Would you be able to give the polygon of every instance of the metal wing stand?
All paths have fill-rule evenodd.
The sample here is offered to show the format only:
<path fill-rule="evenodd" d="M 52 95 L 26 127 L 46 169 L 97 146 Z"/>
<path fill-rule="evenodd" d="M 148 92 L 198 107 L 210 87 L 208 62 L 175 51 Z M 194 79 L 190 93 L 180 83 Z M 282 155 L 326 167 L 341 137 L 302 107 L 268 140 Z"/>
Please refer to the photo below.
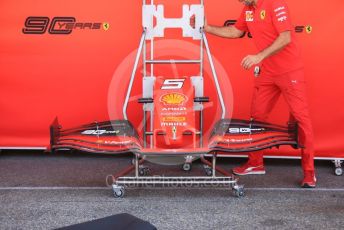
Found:
<path fill-rule="evenodd" d="M 243 186 L 238 185 L 238 179 L 223 169 L 216 166 L 216 159 L 217 155 L 216 151 L 212 151 L 208 148 L 203 148 L 203 104 L 210 100 L 203 95 L 203 78 L 204 48 L 205 48 L 209 61 L 222 111 L 221 119 L 225 119 L 226 110 L 219 83 L 213 62 L 206 36 L 203 31 L 204 21 L 204 4 L 203 0 L 198 5 L 183 5 L 183 18 L 164 18 L 164 5 L 154 5 L 153 0 L 148 5 L 144 0 L 142 8 L 142 17 L 143 31 L 130 80 L 123 108 L 123 116 L 128 121 L 127 110 L 129 101 L 141 55 L 142 55 L 143 71 L 143 88 L 142 97 L 139 101 L 143 106 L 144 113 L 143 118 L 143 150 L 134 152 L 133 164 L 124 170 L 114 176 L 114 181 L 112 185 L 113 193 L 116 198 L 124 197 L 125 187 L 140 186 L 148 185 L 150 188 L 154 186 L 185 185 L 201 186 L 206 188 L 210 186 L 229 186 L 237 197 L 244 197 L 244 190 Z M 159 64 L 200 64 L 200 76 L 193 77 L 193 85 L 195 89 L 194 105 L 195 111 L 199 112 L 200 121 L 197 134 L 199 137 L 199 150 L 191 153 L 187 152 L 184 153 L 186 161 L 184 165 L 184 170 L 188 170 L 194 156 L 200 157 L 205 166 L 205 171 L 208 176 L 181 177 L 147 176 L 149 170 L 142 165 L 145 160 L 145 156 L 152 155 L 160 155 L 152 150 L 153 142 L 154 99 L 153 92 L 156 79 L 154 76 L 154 65 Z M 200 40 L 200 60 L 154 60 L 154 38 L 160 37 L 164 37 L 164 28 L 181 28 L 183 31 L 183 37 L 191 37 L 195 40 Z M 147 41 L 150 41 L 151 47 L 150 58 L 147 58 Z M 190 18 L 195 15 L 195 27 L 190 27 Z M 204 158 L 204 154 L 210 154 L 212 158 L 211 162 Z M 169 153 L 164 152 L 163 156 L 174 155 L 173 150 Z M 147 65 L 150 65 L 150 76 L 147 76 Z M 134 176 L 124 176 L 133 171 L 135 172 Z M 216 176 L 216 172 L 220 172 L 223 176 Z M 150 118 L 147 122 L 147 113 L 150 113 Z M 156 20 L 156 25 L 154 25 L 154 17 Z M 150 143 L 146 140 L 150 137 Z"/>

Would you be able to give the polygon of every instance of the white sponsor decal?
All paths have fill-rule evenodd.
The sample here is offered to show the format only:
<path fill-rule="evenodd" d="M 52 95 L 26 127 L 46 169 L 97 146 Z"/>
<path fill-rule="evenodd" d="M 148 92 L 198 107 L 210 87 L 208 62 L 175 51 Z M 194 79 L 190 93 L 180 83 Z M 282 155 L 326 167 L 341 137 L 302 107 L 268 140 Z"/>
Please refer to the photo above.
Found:
<path fill-rule="evenodd" d="M 229 139 L 228 142 L 237 143 L 239 143 L 251 141 L 254 140 L 252 138 L 249 138 L 245 139 Z"/>
<path fill-rule="evenodd" d="M 274 10 L 276 12 L 281 11 L 279 10 L 284 10 L 286 8 L 283 6 L 281 7 L 279 7 Z"/>
<path fill-rule="evenodd" d="M 283 17 L 278 18 L 278 21 L 282 22 L 286 20 L 287 18 L 287 16 L 283 16 Z"/>
<path fill-rule="evenodd" d="M 109 141 L 107 140 L 103 143 L 113 145 L 124 145 L 131 144 L 131 141 Z"/>
<path fill-rule="evenodd" d="M 169 111 L 185 111 L 188 109 L 185 107 L 170 107 L 166 108 L 162 108 L 162 111 L 166 112 Z"/>
<path fill-rule="evenodd" d="M 262 128 L 255 129 L 247 128 L 229 128 L 229 133 L 233 134 L 242 133 L 251 133 L 253 131 L 263 131 L 266 129 Z"/>
<path fill-rule="evenodd" d="M 166 113 L 161 113 L 162 116 L 178 116 L 187 115 L 187 113 L 185 112 L 164 112 Z"/>
<path fill-rule="evenodd" d="M 87 135 L 95 135 L 110 134 L 118 134 L 120 131 L 117 130 L 115 131 L 99 130 L 86 130 L 84 131 L 80 134 Z"/>
<path fill-rule="evenodd" d="M 174 126 L 187 126 L 187 123 L 185 122 L 162 122 L 161 125 L 163 127 L 169 126 L 167 127 Z"/>
<path fill-rule="evenodd" d="M 163 84 L 161 88 L 163 90 L 177 89 L 181 89 L 183 86 L 185 79 L 166 79 Z"/>
<path fill-rule="evenodd" d="M 287 13 L 284 11 L 282 12 L 281 12 L 277 14 L 276 13 L 276 17 L 278 17 L 282 15 L 285 15 Z"/>

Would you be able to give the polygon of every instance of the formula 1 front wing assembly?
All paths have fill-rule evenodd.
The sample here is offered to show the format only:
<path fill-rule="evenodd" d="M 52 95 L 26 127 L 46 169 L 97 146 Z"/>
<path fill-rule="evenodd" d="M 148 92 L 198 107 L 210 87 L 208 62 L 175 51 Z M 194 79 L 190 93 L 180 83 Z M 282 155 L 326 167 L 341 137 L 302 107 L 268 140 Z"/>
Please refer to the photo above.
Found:
<path fill-rule="evenodd" d="M 64 129 L 60 126 L 56 117 L 50 128 L 50 136 L 51 134 L 50 147 L 51 150 L 74 149 L 94 153 L 110 153 L 114 154 L 127 153 L 138 153 L 144 155 L 190 155 L 207 154 L 215 152 L 219 155 L 222 153 L 233 153 L 252 152 L 277 147 L 284 145 L 288 145 L 294 148 L 299 148 L 298 139 L 298 128 L 296 123 L 292 123 L 285 127 L 283 126 L 260 122 L 234 119 L 222 119 L 218 121 L 213 130 L 207 145 L 203 147 L 188 147 L 176 149 L 144 148 L 137 132 L 131 123 L 126 120 L 119 120 L 90 123 L 76 128 Z"/>

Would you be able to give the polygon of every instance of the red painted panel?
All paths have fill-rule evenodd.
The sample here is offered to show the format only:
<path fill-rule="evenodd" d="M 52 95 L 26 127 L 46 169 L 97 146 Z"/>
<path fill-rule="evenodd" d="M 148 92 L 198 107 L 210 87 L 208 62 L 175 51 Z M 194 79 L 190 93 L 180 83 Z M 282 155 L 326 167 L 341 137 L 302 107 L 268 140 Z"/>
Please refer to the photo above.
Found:
<path fill-rule="evenodd" d="M 0 147 L 20 147 L 47 146 L 49 142 L 49 126 L 56 115 L 66 128 L 97 120 L 104 120 L 122 117 L 122 104 L 142 30 L 141 25 L 141 0 L 130 0 L 68 1 L 20 0 L 16 1 L 2 0 L 0 4 L 0 26 L 2 30 L 0 38 Z M 304 31 L 296 34 L 302 45 L 305 65 L 311 116 L 314 125 L 317 156 L 344 157 L 344 111 L 341 107 L 344 103 L 341 57 L 344 46 L 342 40 L 344 14 L 339 10 L 344 3 L 340 0 L 316 2 L 289 0 L 288 3 L 291 10 L 294 24 Z M 212 36 L 208 36 L 211 49 L 214 57 L 229 111 L 226 116 L 248 119 L 254 77 L 251 71 L 245 71 L 240 66 L 241 59 L 246 55 L 256 52 L 253 42 L 247 37 L 235 40 L 228 40 Z M 191 58 L 197 56 L 197 42 L 180 38 L 181 32 L 167 30 L 168 41 L 162 39 L 157 45 L 157 57 L 178 57 Z M 205 0 L 206 13 L 209 24 L 223 25 L 226 20 L 237 18 L 242 6 L 239 2 L 224 0 Z M 206 64 L 206 94 L 213 100 L 213 106 L 205 111 L 206 123 L 205 127 L 208 131 L 219 116 L 214 84 L 210 79 L 210 67 Z M 130 118 L 140 131 L 141 106 L 135 102 L 141 89 L 140 74 L 138 71 L 133 94 L 134 101 L 130 103 L 128 110 Z M 171 75 L 190 76 L 197 74 L 197 68 L 188 65 L 181 67 L 157 67 L 155 74 L 165 76 Z M 166 17 L 180 17 L 182 3 L 195 3 L 199 1 L 161 0 L 166 6 Z M 287 107 L 282 99 L 271 115 L 270 122 L 282 124 L 288 119 Z M 43 34 L 24 34 L 25 20 L 34 16 L 45 17 L 49 19 L 41 18 L 26 23 L 40 23 L 34 31 L 38 32 L 47 29 Z M 61 26 L 68 34 L 50 34 Z M 294 150 L 282 148 L 281 154 L 295 154 Z M 56 21 L 55 26 L 51 27 L 55 17 L 68 17 Z M 310 34 L 302 26 L 312 26 L 313 30 Z"/>

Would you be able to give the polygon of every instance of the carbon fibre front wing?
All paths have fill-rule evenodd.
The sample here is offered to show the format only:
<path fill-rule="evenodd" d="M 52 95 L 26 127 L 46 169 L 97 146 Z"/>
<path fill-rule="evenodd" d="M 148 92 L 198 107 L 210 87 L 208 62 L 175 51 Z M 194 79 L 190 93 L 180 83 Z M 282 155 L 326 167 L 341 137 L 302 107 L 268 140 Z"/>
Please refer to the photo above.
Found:
<path fill-rule="evenodd" d="M 161 149 L 143 148 L 143 143 L 133 125 L 128 120 L 119 120 L 90 123 L 79 127 L 68 129 L 62 129 L 56 118 L 50 128 L 50 151 L 66 149 L 72 149 L 94 153 L 107 153 L 111 154 L 132 153 L 139 153 L 143 155 L 178 155 L 207 154 L 216 152 L 218 154 L 229 152 L 233 153 L 252 152 L 277 147 L 284 145 L 288 145 L 294 148 L 299 148 L 298 139 L 298 128 L 296 123 L 292 123 L 285 127 L 283 126 L 260 122 L 234 119 L 223 119 L 217 122 L 205 147 L 193 148 L 188 147 L 176 149 Z"/>

